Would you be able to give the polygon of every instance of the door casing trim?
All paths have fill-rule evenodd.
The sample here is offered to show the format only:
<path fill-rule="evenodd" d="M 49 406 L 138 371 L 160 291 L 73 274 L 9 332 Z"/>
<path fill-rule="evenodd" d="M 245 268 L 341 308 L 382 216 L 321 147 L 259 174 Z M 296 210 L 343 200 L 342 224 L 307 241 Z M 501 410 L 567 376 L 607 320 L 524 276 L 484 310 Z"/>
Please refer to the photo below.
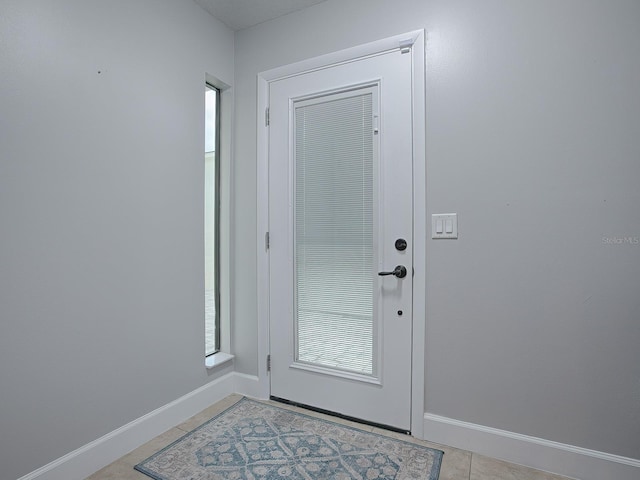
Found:
<path fill-rule="evenodd" d="M 270 385 L 266 359 L 269 352 L 269 253 L 264 234 L 269 231 L 269 129 L 265 121 L 265 114 L 269 105 L 269 83 L 278 80 L 376 55 L 396 49 L 406 51 L 408 45 L 413 45 L 408 53 L 412 56 L 413 149 L 413 236 L 414 260 L 411 410 L 411 429 L 413 437 L 423 438 L 425 404 L 426 312 L 426 246 L 427 232 L 426 209 L 426 168 L 425 43 L 425 30 L 416 30 L 410 32 L 305 60 L 259 73 L 257 77 L 257 145 L 257 285 L 258 368 L 259 396 L 265 399 L 270 397 Z"/>

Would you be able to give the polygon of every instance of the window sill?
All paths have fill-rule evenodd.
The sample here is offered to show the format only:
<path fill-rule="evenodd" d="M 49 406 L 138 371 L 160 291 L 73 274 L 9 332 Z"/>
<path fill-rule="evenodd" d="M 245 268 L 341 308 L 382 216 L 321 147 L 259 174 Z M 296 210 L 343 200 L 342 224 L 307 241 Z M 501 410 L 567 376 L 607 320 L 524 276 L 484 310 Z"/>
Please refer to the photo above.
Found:
<path fill-rule="evenodd" d="M 228 363 L 234 359 L 234 355 L 222 352 L 218 352 L 205 358 L 205 365 L 207 369 L 212 369 Z"/>

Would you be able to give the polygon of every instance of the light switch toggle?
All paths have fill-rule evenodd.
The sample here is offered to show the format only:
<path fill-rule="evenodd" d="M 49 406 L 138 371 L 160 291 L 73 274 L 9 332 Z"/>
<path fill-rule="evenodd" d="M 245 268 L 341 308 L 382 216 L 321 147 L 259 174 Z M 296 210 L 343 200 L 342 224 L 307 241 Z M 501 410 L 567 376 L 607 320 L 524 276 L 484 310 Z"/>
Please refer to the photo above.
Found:
<path fill-rule="evenodd" d="M 432 214 L 432 239 L 458 239 L 457 213 L 450 213 L 448 214 Z"/>
<path fill-rule="evenodd" d="M 453 221 L 449 219 L 448 218 L 445 222 L 445 233 L 448 234 L 452 234 L 453 232 Z"/>

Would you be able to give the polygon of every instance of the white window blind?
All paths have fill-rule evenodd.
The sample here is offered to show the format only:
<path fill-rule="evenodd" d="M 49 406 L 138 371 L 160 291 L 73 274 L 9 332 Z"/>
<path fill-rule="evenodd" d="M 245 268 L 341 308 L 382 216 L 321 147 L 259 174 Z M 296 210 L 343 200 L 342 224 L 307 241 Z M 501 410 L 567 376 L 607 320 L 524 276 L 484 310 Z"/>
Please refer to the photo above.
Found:
<path fill-rule="evenodd" d="M 338 94 L 295 103 L 295 260 L 297 361 L 368 375 L 374 374 L 374 321 L 373 288 L 374 260 L 373 256 L 374 190 L 373 88 Z"/>

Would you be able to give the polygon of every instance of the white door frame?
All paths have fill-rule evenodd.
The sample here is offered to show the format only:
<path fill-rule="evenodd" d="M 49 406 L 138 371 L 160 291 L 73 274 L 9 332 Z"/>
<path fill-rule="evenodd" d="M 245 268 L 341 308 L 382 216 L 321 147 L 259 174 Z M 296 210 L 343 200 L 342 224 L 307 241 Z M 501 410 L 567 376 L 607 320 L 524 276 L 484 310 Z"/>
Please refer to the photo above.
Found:
<path fill-rule="evenodd" d="M 257 83 L 257 287 L 258 353 L 258 397 L 268 398 L 270 394 L 269 376 L 267 370 L 267 355 L 269 351 L 269 255 L 266 237 L 269 227 L 269 167 L 268 160 L 269 132 L 266 122 L 266 113 L 269 102 L 269 82 L 315 70 L 326 68 L 360 58 L 398 49 L 411 49 L 407 54 L 412 55 L 413 147 L 413 201 L 414 205 L 413 232 L 414 259 L 412 365 L 411 424 L 412 435 L 423 439 L 426 330 L 426 241 L 427 229 L 426 206 L 425 85 L 425 35 L 423 30 L 414 31 L 266 71 L 258 74 Z"/>

